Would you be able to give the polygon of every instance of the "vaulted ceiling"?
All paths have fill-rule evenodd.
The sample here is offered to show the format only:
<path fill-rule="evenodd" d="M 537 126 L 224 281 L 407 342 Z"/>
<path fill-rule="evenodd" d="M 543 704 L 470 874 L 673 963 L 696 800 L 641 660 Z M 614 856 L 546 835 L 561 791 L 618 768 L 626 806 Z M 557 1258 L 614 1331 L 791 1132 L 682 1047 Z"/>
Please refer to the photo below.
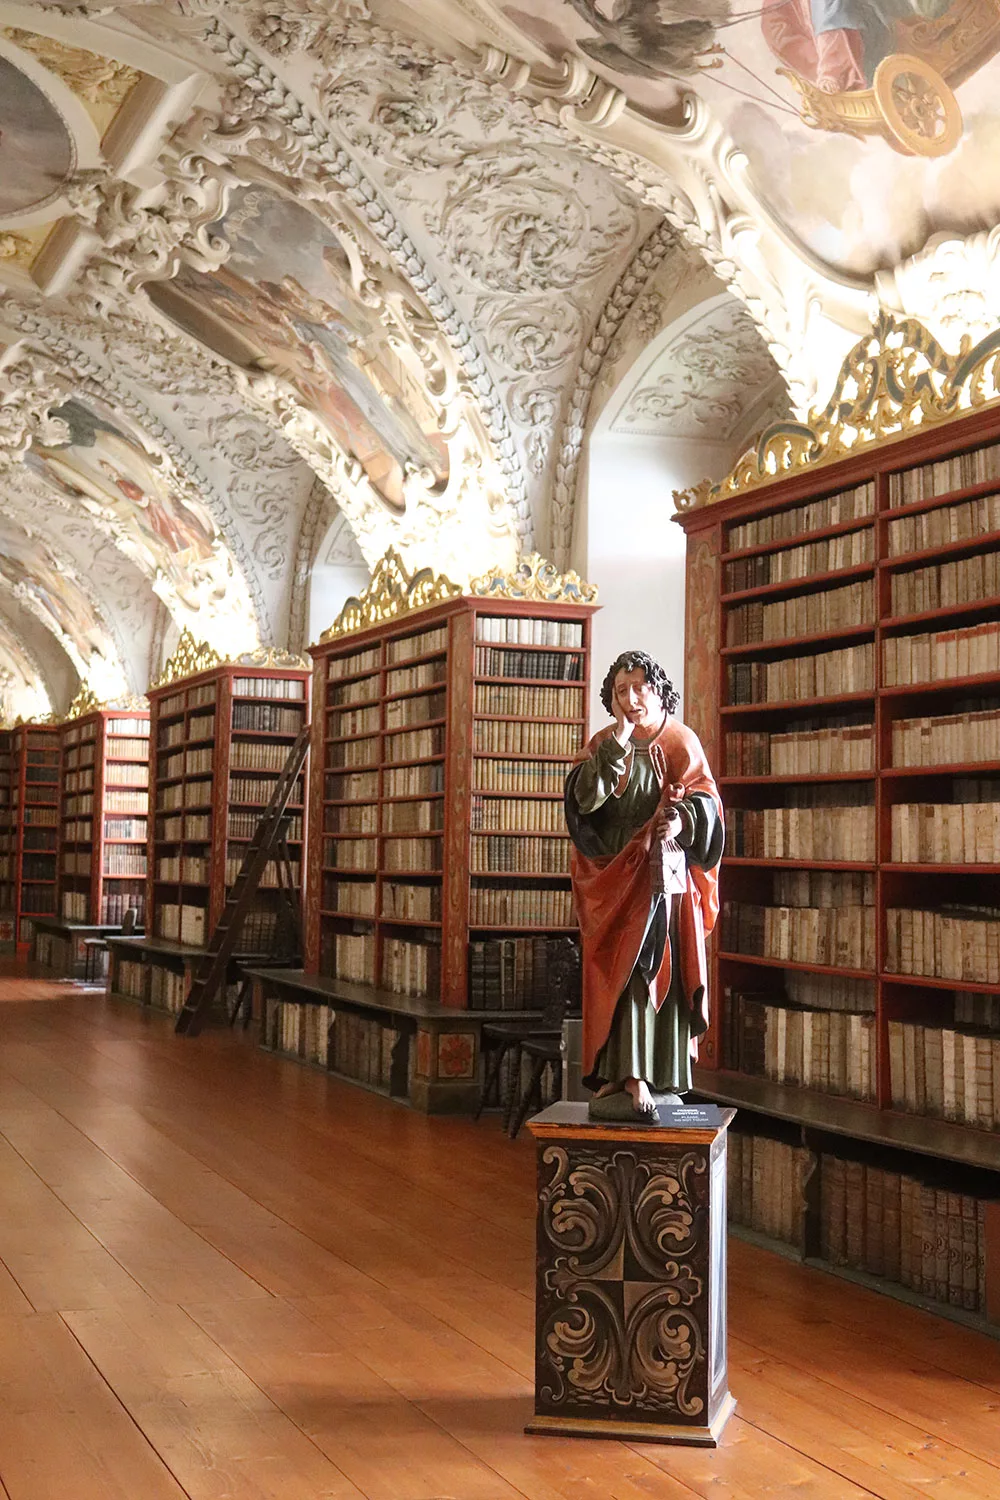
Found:
<path fill-rule="evenodd" d="M 102 698 L 143 689 L 182 627 L 222 649 L 303 644 L 312 564 L 336 525 L 338 559 L 370 566 L 391 543 L 413 564 L 430 562 L 461 581 L 534 545 L 565 566 L 573 557 L 575 503 L 587 434 L 599 420 L 620 436 L 747 439 L 772 417 L 826 399 L 842 358 L 880 305 L 921 316 L 949 347 L 995 323 L 1000 302 L 993 225 L 999 192 L 992 11 L 969 42 L 977 0 L 942 0 L 923 18 L 813 36 L 807 8 L 736 12 L 723 0 L 691 8 L 672 0 L 192 0 L 0 0 L 0 707 L 9 712 L 64 706 L 81 680 Z"/>

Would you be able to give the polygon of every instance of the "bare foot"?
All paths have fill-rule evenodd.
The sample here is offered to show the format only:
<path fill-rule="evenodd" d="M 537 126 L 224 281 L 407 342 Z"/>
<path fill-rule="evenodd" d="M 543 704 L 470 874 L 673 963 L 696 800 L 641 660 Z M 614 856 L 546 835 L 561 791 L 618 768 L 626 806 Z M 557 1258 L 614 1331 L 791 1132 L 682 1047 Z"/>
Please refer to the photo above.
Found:
<path fill-rule="evenodd" d="M 625 1080 L 624 1087 L 632 1098 L 634 1107 L 638 1114 L 655 1114 L 656 1106 L 646 1081 L 630 1078 Z"/>

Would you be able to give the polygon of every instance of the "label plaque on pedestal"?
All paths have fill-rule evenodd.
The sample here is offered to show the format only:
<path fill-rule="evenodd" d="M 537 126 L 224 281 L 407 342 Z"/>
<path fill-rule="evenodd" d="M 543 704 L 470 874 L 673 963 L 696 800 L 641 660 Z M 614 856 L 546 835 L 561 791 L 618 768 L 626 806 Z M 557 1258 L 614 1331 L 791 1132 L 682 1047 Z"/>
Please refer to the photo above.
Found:
<path fill-rule="evenodd" d="M 525 1426 L 528 1433 L 616 1437 L 714 1447 L 735 1405 L 727 1384 L 726 1319 L 726 1137 L 735 1110 L 706 1106 L 660 1107 L 658 1124 L 591 1122 L 585 1104 L 563 1102 L 528 1121 L 538 1152 L 535 1417 Z"/>

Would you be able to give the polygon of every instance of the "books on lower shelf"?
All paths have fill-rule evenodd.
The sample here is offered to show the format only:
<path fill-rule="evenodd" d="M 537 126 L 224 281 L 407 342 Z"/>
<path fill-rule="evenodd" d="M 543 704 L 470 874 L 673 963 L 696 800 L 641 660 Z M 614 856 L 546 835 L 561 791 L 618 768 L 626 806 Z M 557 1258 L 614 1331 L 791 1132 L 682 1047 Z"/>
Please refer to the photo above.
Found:
<path fill-rule="evenodd" d="M 382 914 L 384 918 L 410 921 L 415 920 L 438 921 L 441 917 L 441 885 L 416 885 L 393 881 L 384 881 L 382 885 Z M 372 910 L 374 914 L 374 889 L 372 895 Z"/>
<path fill-rule="evenodd" d="M 263 1046 L 320 1066 L 386 1092 L 391 1092 L 394 1053 L 400 1037 L 396 1028 L 373 1018 L 328 1006 L 301 1004 L 267 1000 L 262 1035 Z"/>
<path fill-rule="evenodd" d="M 774 661 L 730 662 L 727 667 L 730 704 L 735 705 L 827 698 L 874 690 L 874 646 L 867 642 L 856 646 Z"/>
<path fill-rule="evenodd" d="M 934 1300 L 973 1312 L 985 1312 L 985 1201 L 970 1194 L 951 1192 L 913 1176 L 862 1161 L 844 1160 L 825 1153 L 820 1156 L 820 1248 L 822 1258 L 837 1266 L 848 1267 L 890 1280 Z"/>
<path fill-rule="evenodd" d="M 1000 910 L 989 906 L 946 905 L 939 909 L 886 908 L 886 970 L 891 973 L 947 979 L 962 983 L 1000 984 Z"/>
<path fill-rule="evenodd" d="M 349 916 L 376 916 L 376 880 L 338 879 L 326 873 L 323 881 L 322 904 L 324 911 L 342 913 Z"/>
<path fill-rule="evenodd" d="M 583 674 L 582 657 L 567 651 L 519 650 L 506 647 L 487 648 L 477 646 L 474 659 L 474 671 L 480 677 L 497 677 L 551 679 L 579 681 Z"/>
<path fill-rule="evenodd" d="M 777 1083 L 870 1102 L 877 1098 L 875 1017 L 872 1012 L 808 1009 L 774 1002 L 773 997 L 726 987 L 723 998 L 725 1017 L 725 1065 L 751 1076 L 764 1077 Z"/>
<path fill-rule="evenodd" d="M 890 1020 L 888 1026 L 892 1107 L 905 1112 L 936 1117 L 987 1130 L 1000 1130 L 1000 1030 L 968 1029 Z"/>
<path fill-rule="evenodd" d="M 489 835 L 472 834 L 470 870 L 476 873 L 531 873 L 568 874 L 570 865 L 570 839 L 519 837 L 512 835 Z"/>
<path fill-rule="evenodd" d="M 1000 801 L 976 799 L 997 789 L 990 783 L 956 779 L 951 790 L 954 802 L 902 803 L 891 806 L 891 859 L 895 862 L 961 864 L 970 863 L 1000 863 Z"/>
<path fill-rule="evenodd" d="M 532 721 L 513 721 L 478 719 L 474 725 L 474 751 L 482 753 L 499 753 L 505 755 L 534 755 L 562 757 L 573 756 L 582 746 L 584 741 L 583 724 L 543 724 Z"/>
<path fill-rule="evenodd" d="M 808 880 L 812 903 L 763 905 L 737 901 L 724 901 L 722 913 L 722 945 L 728 953 L 740 952 L 774 959 L 859 970 L 875 970 L 875 911 L 873 903 L 873 877 L 866 875 L 834 875 L 829 872 L 795 872 L 796 887 L 789 883 L 789 875 L 783 872 L 775 875 L 775 896 L 788 895 L 798 897 L 805 893 L 804 880 Z M 820 891 L 829 899 L 816 901 Z"/>
<path fill-rule="evenodd" d="M 851 801 L 843 786 L 831 787 L 822 786 L 804 789 L 790 788 L 786 793 L 790 805 L 765 809 L 733 808 L 728 811 L 726 822 L 726 854 L 748 858 L 858 862 L 875 862 L 875 811 L 871 788 L 862 786 Z"/>
<path fill-rule="evenodd" d="M 893 615 L 900 616 L 974 603 L 1000 595 L 1000 551 L 989 551 L 955 561 L 907 571 L 899 570 L 891 573 L 891 607 Z"/>
<path fill-rule="evenodd" d="M 508 716 L 516 718 L 569 720 L 582 718 L 584 705 L 582 688 L 486 684 L 478 683 L 475 688 L 474 707 L 476 714 Z"/>
<path fill-rule="evenodd" d="M 469 1005 L 471 1009 L 491 1010 L 541 1009 L 548 998 L 550 970 L 560 946 L 569 939 L 540 936 L 477 940 L 469 944 Z M 570 1003 L 579 1007 L 580 997 L 578 993 Z"/>
<path fill-rule="evenodd" d="M 803 1183 L 810 1154 L 806 1149 L 763 1136 L 730 1130 L 727 1139 L 727 1204 L 729 1221 L 790 1245 L 802 1247 L 804 1220 Z"/>
<path fill-rule="evenodd" d="M 520 831 L 565 833 L 565 814 L 562 800 L 515 799 L 474 796 L 471 805 L 471 827 L 473 831 Z"/>
<path fill-rule="evenodd" d="M 487 759 L 479 757 L 474 762 L 474 785 L 476 790 L 518 793 L 555 793 L 561 797 L 568 770 L 567 762 L 558 760 L 517 760 Z"/>
<path fill-rule="evenodd" d="M 984 699 L 974 708 L 946 715 L 895 720 L 892 725 L 892 764 L 897 767 L 933 766 L 1000 761 L 1000 700 Z"/>
<path fill-rule="evenodd" d="M 433 933 L 423 940 L 383 936 L 381 958 L 381 981 L 383 987 L 395 993 L 438 999 L 440 994 L 440 942 Z"/>
<path fill-rule="evenodd" d="M 968 626 L 922 634 L 891 636 L 883 641 L 884 678 L 886 686 L 906 686 L 912 683 L 947 681 L 956 678 L 1000 672 L 1000 622 L 993 620 Z"/>
<path fill-rule="evenodd" d="M 160 904 L 157 914 L 156 935 L 171 940 L 196 946 L 204 946 L 207 934 L 206 927 L 206 910 L 202 907 L 172 903 Z"/>

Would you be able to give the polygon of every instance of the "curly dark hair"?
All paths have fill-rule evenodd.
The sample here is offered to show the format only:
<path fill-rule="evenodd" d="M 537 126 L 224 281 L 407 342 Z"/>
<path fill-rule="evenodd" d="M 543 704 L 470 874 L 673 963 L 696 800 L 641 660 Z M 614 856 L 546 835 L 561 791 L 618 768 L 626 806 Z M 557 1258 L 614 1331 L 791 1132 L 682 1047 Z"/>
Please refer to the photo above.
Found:
<path fill-rule="evenodd" d="M 680 695 L 659 664 L 644 651 L 628 651 L 621 654 L 610 667 L 601 688 L 601 701 L 607 712 L 613 715 L 613 692 L 616 675 L 622 671 L 629 672 L 642 668 L 647 682 L 659 696 L 667 714 L 674 715 L 680 704 Z"/>

